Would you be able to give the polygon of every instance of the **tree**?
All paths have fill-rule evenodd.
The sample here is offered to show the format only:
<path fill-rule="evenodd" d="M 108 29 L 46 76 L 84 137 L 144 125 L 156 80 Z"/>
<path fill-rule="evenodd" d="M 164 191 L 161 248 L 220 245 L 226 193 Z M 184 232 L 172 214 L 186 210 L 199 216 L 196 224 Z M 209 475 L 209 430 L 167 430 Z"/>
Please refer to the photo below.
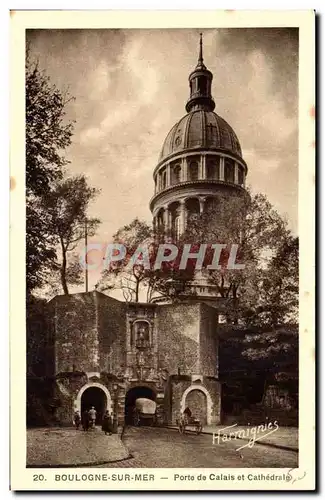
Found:
<path fill-rule="evenodd" d="M 159 245 L 166 242 L 166 235 L 162 232 L 154 231 L 147 223 L 135 218 L 131 223 L 122 227 L 113 237 L 113 242 L 124 245 L 126 249 L 126 256 L 121 260 L 110 263 L 103 273 L 97 287 L 101 291 L 121 290 L 126 301 L 138 302 L 141 297 L 147 302 L 151 302 L 158 297 L 176 301 L 180 291 L 184 291 L 186 283 L 193 278 L 193 263 L 189 263 L 185 270 L 179 270 L 181 251 L 173 261 L 167 262 L 162 262 L 158 269 L 154 269 Z M 144 253 L 135 253 L 142 248 Z"/>
<path fill-rule="evenodd" d="M 220 377 L 226 382 L 225 391 L 226 399 L 238 402 L 242 397 L 242 404 L 262 399 L 264 388 L 273 383 L 287 385 L 291 394 L 296 392 L 298 373 L 298 338 L 297 319 L 298 297 L 298 239 L 293 237 L 288 228 L 286 222 L 276 211 L 264 195 L 258 194 L 241 198 L 234 196 L 220 196 L 216 202 L 209 202 L 205 213 L 192 216 L 184 236 L 188 242 L 218 243 L 227 245 L 220 257 L 221 270 L 206 270 L 205 275 L 208 281 L 216 287 L 216 294 L 227 302 L 226 308 L 227 324 L 218 326 L 221 333 L 220 350 Z M 244 269 L 237 270 L 227 269 L 230 245 L 239 243 L 239 251 L 236 262 L 244 264 Z M 211 263 L 211 255 L 208 251 L 204 266 Z"/>
<path fill-rule="evenodd" d="M 93 237 L 100 222 L 99 218 L 91 218 L 87 216 L 87 210 L 90 203 L 100 191 L 88 185 L 86 177 L 83 174 L 65 179 L 57 183 L 47 196 L 46 203 L 46 210 L 50 215 L 51 233 L 57 237 L 60 247 L 61 258 L 56 260 L 55 265 L 60 273 L 61 284 L 63 289 L 64 294 L 69 294 L 68 283 L 75 284 L 79 284 L 82 268 L 75 255 L 69 266 L 68 259 L 68 254 L 76 249 L 80 241 L 84 239 L 85 233 L 85 226 L 87 222 L 87 232 L 89 237 Z"/>
<path fill-rule="evenodd" d="M 64 156 L 64 150 L 70 145 L 73 128 L 72 122 L 66 122 L 66 107 L 72 98 L 67 92 L 63 92 L 50 83 L 49 78 L 40 70 L 37 62 L 32 62 L 29 51 L 27 49 L 26 60 L 26 186 L 26 269 L 27 290 L 28 294 L 35 288 L 41 286 L 46 279 L 47 270 L 52 268 L 56 253 L 56 237 L 50 231 L 49 216 L 43 203 L 50 191 L 53 184 L 62 179 L 67 161 Z"/>
<path fill-rule="evenodd" d="M 65 280 L 67 284 L 68 290 L 70 286 L 81 286 L 84 282 L 84 268 L 81 264 L 80 259 L 80 254 L 77 252 L 70 252 L 67 259 L 67 264 Z M 61 268 L 62 264 L 59 259 L 62 258 L 61 252 L 58 250 L 57 252 L 56 261 L 53 266 L 53 271 L 47 275 L 46 280 L 46 284 L 44 287 L 44 291 L 47 297 L 53 297 L 62 293 L 63 288 L 62 284 L 61 273 Z"/>
<path fill-rule="evenodd" d="M 280 389 L 284 389 L 289 395 L 295 406 L 298 400 L 298 349 L 299 345 L 298 334 L 298 326 L 294 324 L 286 324 L 278 327 L 252 327 L 248 330 L 234 330 L 231 335 L 221 339 L 219 351 L 219 369 L 220 379 L 224 382 L 223 399 L 223 406 L 226 412 L 236 411 L 236 406 L 247 408 L 252 404 L 261 403 L 265 395 L 265 390 L 270 386 L 275 386 Z M 240 407 L 236 412 L 241 413 Z"/>
<path fill-rule="evenodd" d="M 298 238 L 289 235 L 279 246 L 274 255 L 270 259 L 267 267 L 259 270 L 254 276 L 254 284 L 250 283 L 251 287 L 251 294 L 242 293 L 239 306 L 239 313 L 241 317 L 240 325 L 236 327 L 232 326 L 232 333 L 220 343 L 220 366 L 221 376 L 226 382 L 225 396 L 228 401 L 234 401 L 244 393 L 250 401 L 261 402 L 266 390 L 272 385 L 276 393 L 282 390 L 289 396 L 292 406 L 296 407 L 298 403 L 298 359 L 299 346 L 298 323 L 298 270 L 299 266 L 298 251 Z M 250 291 L 249 284 L 245 283 L 245 290 Z"/>
<path fill-rule="evenodd" d="M 151 227 L 145 222 L 141 221 L 136 217 L 131 223 L 124 226 L 117 231 L 113 236 L 113 243 L 123 244 L 127 252 L 123 260 L 108 263 L 102 274 L 101 278 L 97 285 L 98 290 L 103 291 L 121 290 L 124 298 L 128 302 L 138 302 L 143 288 L 147 280 L 147 271 L 141 263 L 136 263 L 132 265 L 131 259 L 136 249 L 143 245 L 151 245 L 153 236 Z"/>
<path fill-rule="evenodd" d="M 222 269 L 212 270 L 205 269 L 204 273 L 209 282 L 215 286 L 219 296 L 226 299 L 240 299 L 242 309 L 248 309 L 260 300 L 260 282 L 269 266 L 273 256 L 283 244 L 289 241 L 290 233 L 287 228 L 286 222 L 275 210 L 264 195 L 258 195 L 241 197 L 228 195 L 221 196 L 214 202 L 210 203 L 205 212 L 191 219 L 184 236 L 185 240 L 205 243 L 209 245 L 217 243 L 225 245 L 221 253 L 219 262 Z M 238 245 L 236 264 L 244 264 L 244 269 L 228 269 L 228 261 L 231 248 L 233 244 Z M 211 263 L 211 250 L 207 252 L 204 267 Z"/>

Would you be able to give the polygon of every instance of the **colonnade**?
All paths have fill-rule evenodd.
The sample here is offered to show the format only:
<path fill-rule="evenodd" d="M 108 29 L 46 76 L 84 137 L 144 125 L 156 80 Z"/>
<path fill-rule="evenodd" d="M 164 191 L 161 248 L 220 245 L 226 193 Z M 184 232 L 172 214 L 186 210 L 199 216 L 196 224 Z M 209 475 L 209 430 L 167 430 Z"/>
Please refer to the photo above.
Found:
<path fill-rule="evenodd" d="M 194 197 L 186 198 L 175 201 L 163 206 L 153 214 L 153 224 L 155 229 L 163 229 L 168 233 L 173 233 L 177 236 L 184 233 L 186 228 L 189 216 L 196 213 L 199 214 L 203 213 L 205 208 L 208 197 L 203 197 Z"/>
<path fill-rule="evenodd" d="M 179 159 L 168 163 L 160 168 L 155 177 L 155 194 L 169 187 L 182 182 L 201 180 L 211 180 L 228 181 L 225 172 L 225 167 L 226 161 L 231 162 L 231 168 L 234 168 L 233 179 L 234 184 L 238 184 L 244 186 L 245 180 L 244 167 L 231 158 L 223 156 L 203 154 L 201 155 L 188 155 Z M 176 179 L 172 174 L 172 169 L 176 169 L 179 173 Z M 213 167 L 214 165 L 214 170 L 208 168 L 208 162 Z M 195 175 L 193 175 L 194 167 L 195 163 Z"/>

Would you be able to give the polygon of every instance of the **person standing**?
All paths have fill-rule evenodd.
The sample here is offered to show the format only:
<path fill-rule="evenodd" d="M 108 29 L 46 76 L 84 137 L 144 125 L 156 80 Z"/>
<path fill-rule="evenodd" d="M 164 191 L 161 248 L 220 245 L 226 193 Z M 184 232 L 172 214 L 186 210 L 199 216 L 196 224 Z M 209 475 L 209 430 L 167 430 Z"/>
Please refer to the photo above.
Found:
<path fill-rule="evenodd" d="M 112 417 L 107 409 L 104 415 L 102 425 L 102 429 L 105 433 L 105 435 L 111 435 L 112 433 Z"/>
<path fill-rule="evenodd" d="M 97 413 L 96 409 L 92 406 L 90 410 L 89 409 L 90 425 L 93 428 L 95 428 L 96 419 Z"/>
<path fill-rule="evenodd" d="M 190 422 L 192 417 L 192 413 L 189 407 L 187 406 L 184 411 L 183 413 L 183 417 L 185 424 L 185 425 L 189 423 Z"/>
<path fill-rule="evenodd" d="M 89 427 L 89 421 L 90 419 L 88 410 L 84 410 L 82 414 L 81 420 L 82 422 L 82 426 L 84 431 L 88 431 Z"/>
<path fill-rule="evenodd" d="M 74 418 L 73 421 L 76 428 L 76 430 L 78 430 L 81 422 L 81 419 L 80 414 L 78 410 L 76 410 L 74 414 Z"/>

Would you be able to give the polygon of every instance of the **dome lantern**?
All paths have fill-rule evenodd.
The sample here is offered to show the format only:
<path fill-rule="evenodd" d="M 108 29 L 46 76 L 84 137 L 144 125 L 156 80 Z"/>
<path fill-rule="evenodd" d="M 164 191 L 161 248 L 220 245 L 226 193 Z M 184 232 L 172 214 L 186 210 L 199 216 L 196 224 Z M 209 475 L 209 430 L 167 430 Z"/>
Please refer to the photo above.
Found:
<path fill-rule="evenodd" d="M 190 97 L 186 104 L 186 111 L 189 112 L 196 110 L 214 111 L 215 104 L 211 94 L 211 88 L 213 76 L 211 72 L 205 67 L 203 60 L 202 33 L 200 33 L 200 41 L 198 62 L 193 72 L 189 75 L 190 93 Z"/>

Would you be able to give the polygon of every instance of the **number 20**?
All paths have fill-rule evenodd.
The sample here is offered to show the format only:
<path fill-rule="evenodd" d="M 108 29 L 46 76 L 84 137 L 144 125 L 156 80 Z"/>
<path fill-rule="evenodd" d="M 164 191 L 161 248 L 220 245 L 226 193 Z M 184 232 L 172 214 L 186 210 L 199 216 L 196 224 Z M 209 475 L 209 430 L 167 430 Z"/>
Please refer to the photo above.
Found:
<path fill-rule="evenodd" d="M 33 477 L 33 481 L 44 481 L 44 479 L 45 479 L 43 474 L 34 474 Z"/>

